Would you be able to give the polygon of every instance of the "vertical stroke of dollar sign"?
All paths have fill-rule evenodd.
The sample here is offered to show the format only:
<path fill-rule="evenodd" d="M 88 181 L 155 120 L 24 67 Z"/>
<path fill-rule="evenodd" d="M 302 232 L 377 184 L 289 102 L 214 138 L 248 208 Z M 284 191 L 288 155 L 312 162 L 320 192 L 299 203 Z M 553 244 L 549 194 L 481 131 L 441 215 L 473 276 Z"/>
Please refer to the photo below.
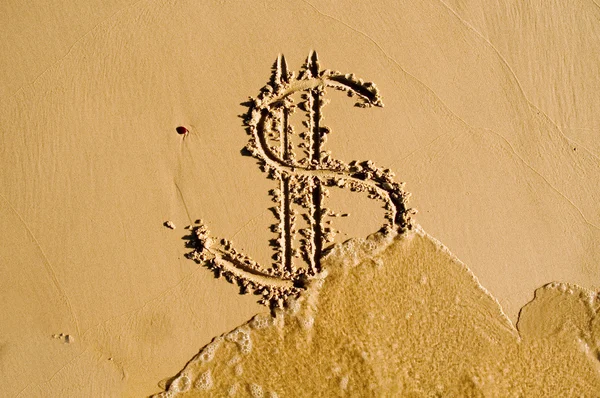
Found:
<path fill-rule="evenodd" d="M 271 227 L 278 237 L 270 242 L 275 250 L 271 266 L 265 267 L 235 249 L 230 241 L 211 237 L 207 227 L 200 219 L 194 229 L 189 245 L 194 249 L 188 257 L 211 268 L 217 276 L 224 276 L 229 282 L 238 284 L 242 293 L 252 292 L 261 296 L 258 302 L 275 307 L 283 307 L 287 297 L 294 297 L 306 286 L 307 281 L 321 273 L 321 259 L 331 244 L 336 231 L 330 226 L 331 218 L 344 216 L 324 207 L 328 188 L 348 189 L 354 192 L 363 192 L 371 198 L 381 200 L 386 211 L 385 220 L 379 232 L 386 235 L 401 233 L 411 228 L 411 215 L 417 211 L 407 208 L 409 194 L 403 190 L 403 183 L 394 182 L 392 171 L 375 167 L 371 161 L 343 163 L 323 148 L 330 130 L 322 124 L 322 111 L 327 102 L 325 95 L 327 89 L 341 90 L 358 99 L 357 108 L 383 107 L 379 92 L 375 85 L 357 78 L 353 75 L 330 70 L 321 70 L 316 52 L 312 52 L 298 74 L 289 71 L 284 57 L 280 54 L 275 63 L 271 80 L 256 98 L 250 98 L 245 123 L 250 139 L 245 149 L 249 155 L 257 159 L 262 171 L 278 183 L 278 187 L 269 192 L 276 206 L 271 208 L 277 220 Z M 297 134 L 290 122 L 292 113 L 304 111 L 303 130 Z M 295 104 L 294 94 L 300 94 L 300 100 Z"/>

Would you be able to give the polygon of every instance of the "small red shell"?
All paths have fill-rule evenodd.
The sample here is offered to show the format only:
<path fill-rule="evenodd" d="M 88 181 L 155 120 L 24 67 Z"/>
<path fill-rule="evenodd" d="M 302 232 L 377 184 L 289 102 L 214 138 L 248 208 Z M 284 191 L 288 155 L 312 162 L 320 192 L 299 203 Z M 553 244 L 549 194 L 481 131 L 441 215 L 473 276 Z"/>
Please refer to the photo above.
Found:
<path fill-rule="evenodd" d="M 188 133 L 188 129 L 182 126 L 178 126 L 176 129 L 176 132 L 181 135 L 184 135 Z"/>

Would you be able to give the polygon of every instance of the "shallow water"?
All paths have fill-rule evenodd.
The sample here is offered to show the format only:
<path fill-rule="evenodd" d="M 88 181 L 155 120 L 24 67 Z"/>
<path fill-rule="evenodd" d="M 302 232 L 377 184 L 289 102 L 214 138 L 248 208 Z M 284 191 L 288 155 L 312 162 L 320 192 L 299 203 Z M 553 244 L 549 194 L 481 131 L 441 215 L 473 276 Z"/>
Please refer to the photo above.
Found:
<path fill-rule="evenodd" d="M 598 348 L 600 325 L 597 319 L 599 301 L 596 295 L 580 287 L 554 283 L 537 290 L 534 300 L 522 309 L 517 330 L 503 313 L 497 302 L 478 282 L 470 270 L 437 241 L 419 228 L 391 239 L 375 235 L 366 240 L 352 240 L 338 246 L 324 261 L 324 271 L 296 300 L 288 302 L 287 309 L 256 315 L 251 321 L 224 335 L 217 337 L 199 352 L 157 397 L 180 396 L 292 397 L 310 396 L 594 396 L 593 391 L 600 391 Z"/>

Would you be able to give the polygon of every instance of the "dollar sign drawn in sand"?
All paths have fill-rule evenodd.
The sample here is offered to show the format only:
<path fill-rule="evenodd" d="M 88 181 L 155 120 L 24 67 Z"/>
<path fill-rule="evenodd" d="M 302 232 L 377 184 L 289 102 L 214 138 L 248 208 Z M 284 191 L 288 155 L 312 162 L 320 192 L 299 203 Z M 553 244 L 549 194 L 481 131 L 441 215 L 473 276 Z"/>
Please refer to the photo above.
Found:
<path fill-rule="evenodd" d="M 207 227 L 200 219 L 194 227 L 189 245 L 194 249 L 188 257 L 211 268 L 216 275 L 225 277 L 229 282 L 238 284 L 242 293 L 252 292 L 262 297 L 258 301 L 273 308 L 284 306 L 287 298 L 296 297 L 310 279 L 321 273 L 321 259 L 331 245 L 336 232 L 331 226 L 331 218 L 345 216 L 324 207 L 328 188 L 348 189 L 354 192 L 363 192 L 373 199 L 381 200 L 386 211 L 381 231 L 385 234 L 401 233 L 411 228 L 411 215 L 417 211 L 406 207 L 409 194 L 403 190 L 403 183 L 394 182 L 391 170 L 375 167 L 371 161 L 345 163 L 334 158 L 323 148 L 330 131 L 322 122 L 326 89 L 340 90 L 359 100 L 355 105 L 360 108 L 384 107 L 376 86 L 352 75 L 330 70 L 321 70 L 316 52 L 311 52 L 299 73 L 289 72 L 284 56 L 279 55 L 274 65 L 271 81 L 261 89 L 260 94 L 246 103 L 249 109 L 244 118 L 247 132 L 250 138 L 245 150 L 248 154 L 257 159 L 261 170 L 278 183 L 278 187 L 269 192 L 276 206 L 271 209 L 277 221 L 271 227 L 278 237 L 270 242 L 276 252 L 272 256 L 274 263 L 267 268 L 235 249 L 231 241 L 211 237 Z M 306 114 L 302 130 L 298 135 L 290 124 L 290 116 L 299 110 Z M 296 104 L 292 95 L 300 93 L 300 99 Z"/>

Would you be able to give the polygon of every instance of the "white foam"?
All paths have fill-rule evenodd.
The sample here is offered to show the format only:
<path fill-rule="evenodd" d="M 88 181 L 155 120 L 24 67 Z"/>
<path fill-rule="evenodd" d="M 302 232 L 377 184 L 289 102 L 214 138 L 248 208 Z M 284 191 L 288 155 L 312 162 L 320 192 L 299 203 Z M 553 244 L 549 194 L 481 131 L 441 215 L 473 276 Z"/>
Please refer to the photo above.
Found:
<path fill-rule="evenodd" d="M 303 329 L 308 330 L 312 328 L 314 324 L 315 320 L 314 317 L 310 316 L 305 316 L 301 317 L 298 317 L 298 322 Z"/>
<path fill-rule="evenodd" d="M 250 387 L 250 391 L 252 398 L 263 398 L 264 396 L 264 392 L 262 386 L 256 384 L 252 384 L 248 387 Z"/>
<path fill-rule="evenodd" d="M 237 364 L 234 369 L 235 375 L 239 377 L 243 374 L 243 368 L 241 364 Z"/>
<path fill-rule="evenodd" d="M 205 391 L 210 390 L 213 386 L 214 382 L 212 376 L 211 370 L 209 369 L 208 369 L 198 377 L 198 378 L 194 384 L 194 388 L 199 390 L 203 390 Z"/>
<path fill-rule="evenodd" d="M 266 314 L 259 314 L 255 316 L 254 316 L 250 322 L 250 325 L 252 328 L 257 330 L 264 329 L 272 325 L 272 319 L 270 315 Z"/>
<path fill-rule="evenodd" d="M 191 382 L 190 378 L 186 375 L 183 374 L 179 376 L 171 383 L 169 390 L 169 392 L 177 393 L 181 392 L 185 392 L 189 390 L 191 386 Z"/>
<path fill-rule="evenodd" d="M 237 364 L 241 361 L 241 357 L 237 355 L 236 355 L 229 360 L 227 364 L 228 366 L 232 366 Z"/>
<path fill-rule="evenodd" d="M 348 385 L 349 380 L 349 376 L 347 374 L 340 379 L 340 387 L 342 390 L 346 390 Z"/>
<path fill-rule="evenodd" d="M 222 337 L 217 337 L 219 338 L 216 338 L 210 343 L 199 353 L 198 357 L 201 362 L 208 362 L 212 361 L 215 355 L 216 351 L 219 347 L 223 341 Z"/>
<path fill-rule="evenodd" d="M 234 383 L 236 384 L 231 385 L 228 391 L 228 396 L 231 397 L 235 396 L 236 395 L 239 388 L 239 383 Z"/>
<path fill-rule="evenodd" d="M 250 353 L 252 349 L 252 342 L 250 336 L 250 330 L 242 326 L 237 328 L 233 331 L 226 335 L 225 339 L 228 341 L 233 342 L 237 344 L 241 352 L 246 355 Z"/>

